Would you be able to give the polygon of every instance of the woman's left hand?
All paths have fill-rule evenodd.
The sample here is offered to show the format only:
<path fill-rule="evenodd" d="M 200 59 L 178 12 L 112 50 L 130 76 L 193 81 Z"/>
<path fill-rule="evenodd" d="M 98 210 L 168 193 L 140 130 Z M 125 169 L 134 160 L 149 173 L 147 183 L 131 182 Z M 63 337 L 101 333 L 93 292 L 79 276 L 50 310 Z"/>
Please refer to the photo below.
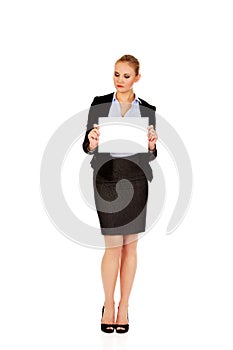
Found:
<path fill-rule="evenodd" d="M 158 136 L 153 126 L 154 125 L 150 125 L 148 128 L 148 135 L 147 133 L 148 139 L 148 146 L 149 150 L 153 151 L 155 147 L 155 144 L 158 138 Z"/>

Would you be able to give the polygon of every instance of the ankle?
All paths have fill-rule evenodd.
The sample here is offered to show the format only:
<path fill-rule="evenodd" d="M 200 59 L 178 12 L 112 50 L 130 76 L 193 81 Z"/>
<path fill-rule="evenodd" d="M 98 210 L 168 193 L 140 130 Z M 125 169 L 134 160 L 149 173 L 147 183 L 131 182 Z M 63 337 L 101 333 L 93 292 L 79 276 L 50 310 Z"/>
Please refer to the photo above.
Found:
<path fill-rule="evenodd" d="M 115 306 L 115 302 L 113 301 L 105 301 L 104 303 L 104 307 L 107 308 L 114 308 Z"/>
<path fill-rule="evenodd" d="M 123 308 L 128 308 L 129 304 L 128 306 L 128 301 L 121 300 L 119 303 L 118 308 L 120 307 Z"/>

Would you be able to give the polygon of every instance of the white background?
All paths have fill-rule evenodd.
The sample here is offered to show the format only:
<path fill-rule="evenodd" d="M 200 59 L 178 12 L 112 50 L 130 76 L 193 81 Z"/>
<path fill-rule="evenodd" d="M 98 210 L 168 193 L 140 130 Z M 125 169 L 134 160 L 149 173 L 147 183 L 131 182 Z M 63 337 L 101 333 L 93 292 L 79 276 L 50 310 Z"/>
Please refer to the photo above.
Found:
<path fill-rule="evenodd" d="M 0 67 L 1 101 L 1 196 L 0 289 L 1 349 L 131 349 L 147 347 L 158 349 L 232 349 L 233 307 L 232 268 L 233 264 L 232 243 L 232 124 L 232 29 L 231 1 L 127 1 L 29 1 L 0 2 L 1 63 Z M 157 226 L 138 242 L 138 268 L 129 308 L 130 332 L 126 335 L 106 335 L 99 332 L 103 294 L 100 273 L 100 265 L 103 251 L 84 247 L 74 243 L 58 232 L 45 212 L 40 193 L 40 165 L 44 150 L 54 131 L 67 119 L 89 106 L 94 96 L 113 92 L 112 74 L 114 61 L 124 53 L 131 53 L 140 59 L 142 78 L 135 88 L 137 95 L 155 105 L 158 112 L 172 124 L 183 140 L 192 161 L 194 180 L 192 201 L 185 219 L 175 232 L 169 236 L 164 233 L 172 208 L 168 190 L 178 186 L 173 164 L 165 161 L 165 153 L 158 142 L 158 160 L 163 168 L 167 183 L 167 196 L 166 209 Z"/>

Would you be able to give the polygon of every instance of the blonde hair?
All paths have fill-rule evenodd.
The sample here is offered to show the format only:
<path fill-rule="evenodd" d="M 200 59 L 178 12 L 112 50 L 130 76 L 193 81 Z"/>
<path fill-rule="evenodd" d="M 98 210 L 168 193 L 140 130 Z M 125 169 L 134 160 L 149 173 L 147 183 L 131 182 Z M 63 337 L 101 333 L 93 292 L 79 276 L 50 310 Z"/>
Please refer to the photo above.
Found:
<path fill-rule="evenodd" d="M 138 59 L 131 55 L 124 55 L 116 61 L 116 65 L 119 62 L 126 62 L 130 65 L 134 67 L 135 72 L 136 76 L 139 74 L 140 64 L 138 60 Z"/>

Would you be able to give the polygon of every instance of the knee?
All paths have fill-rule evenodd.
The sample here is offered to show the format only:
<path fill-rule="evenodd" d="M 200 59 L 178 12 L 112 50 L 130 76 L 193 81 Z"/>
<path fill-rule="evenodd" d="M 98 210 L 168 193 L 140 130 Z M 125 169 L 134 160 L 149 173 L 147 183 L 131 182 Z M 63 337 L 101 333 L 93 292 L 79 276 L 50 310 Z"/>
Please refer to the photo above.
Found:
<path fill-rule="evenodd" d="M 105 250 L 105 256 L 107 256 L 113 258 L 119 259 L 119 258 L 121 255 L 122 247 L 120 246 L 121 247 L 107 248 Z"/>
<path fill-rule="evenodd" d="M 128 256 L 135 257 L 137 253 L 137 246 L 136 242 L 131 242 L 133 243 L 125 244 L 122 248 L 122 254 L 126 256 Z"/>

